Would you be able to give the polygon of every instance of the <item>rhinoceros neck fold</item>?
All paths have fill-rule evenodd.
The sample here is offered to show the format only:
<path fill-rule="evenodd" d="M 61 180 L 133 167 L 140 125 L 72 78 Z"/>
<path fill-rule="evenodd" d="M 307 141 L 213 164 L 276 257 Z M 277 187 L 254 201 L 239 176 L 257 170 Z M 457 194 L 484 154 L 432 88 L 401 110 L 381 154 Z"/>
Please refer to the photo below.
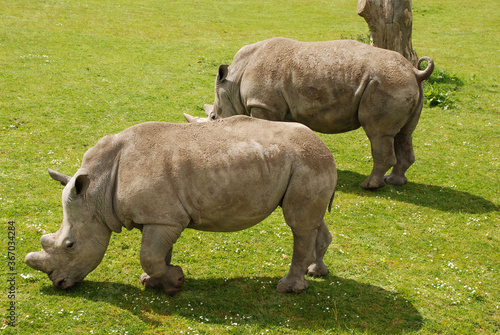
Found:
<path fill-rule="evenodd" d="M 120 154 L 118 154 L 115 159 L 107 175 L 99 177 L 98 185 L 94 192 L 86 198 L 91 202 L 92 202 L 95 207 L 98 218 L 104 224 L 113 232 L 120 233 L 123 225 L 116 212 L 116 193 L 118 170 L 119 168 Z M 104 183 L 106 186 L 102 187 Z"/>

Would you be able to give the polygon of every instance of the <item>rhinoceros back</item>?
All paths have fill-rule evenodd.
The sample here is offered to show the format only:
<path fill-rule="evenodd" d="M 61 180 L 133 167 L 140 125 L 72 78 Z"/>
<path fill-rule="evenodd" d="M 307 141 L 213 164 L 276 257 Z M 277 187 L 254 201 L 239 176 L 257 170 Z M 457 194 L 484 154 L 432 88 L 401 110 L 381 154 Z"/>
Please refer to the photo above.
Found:
<path fill-rule="evenodd" d="M 314 132 L 301 124 L 277 123 L 241 116 L 203 123 L 175 124 L 152 122 L 137 125 L 98 143 L 104 154 L 109 154 L 111 148 L 120 148 L 110 168 L 115 169 L 113 180 L 108 182 L 114 191 L 104 202 L 111 203 L 115 217 L 127 228 L 132 228 L 138 224 L 180 222 L 186 226 L 202 230 L 230 231 L 243 229 L 260 221 L 270 214 L 281 202 L 294 175 L 304 174 L 304 185 L 308 185 L 310 193 L 315 188 L 328 189 L 328 198 L 325 203 L 325 209 L 335 188 L 336 176 L 335 163 L 329 150 Z M 94 152 L 85 161 L 89 168 L 99 157 L 99 148 L 92 148 Z"/>

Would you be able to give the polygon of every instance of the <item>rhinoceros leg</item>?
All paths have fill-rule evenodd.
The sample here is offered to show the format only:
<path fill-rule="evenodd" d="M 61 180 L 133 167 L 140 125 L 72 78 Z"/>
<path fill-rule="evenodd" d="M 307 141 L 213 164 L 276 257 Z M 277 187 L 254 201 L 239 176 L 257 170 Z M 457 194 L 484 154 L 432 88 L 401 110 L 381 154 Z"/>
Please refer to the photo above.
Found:
<path fill-rule="evenodd" d="M 370 175 L 360 186 L 366 189 L 376 189 L 385 185 L 384 175 L 390 168 L 396 164 L 396 157 L 394 149 L 394 138 L 391 136 L 371 136 L 367 133 L 371 143 L 373 162 L 373 168 Z"/>
<path fill-rule="evenodd" d="M 411 134 L 405 134 L 399 133 L 395 138 L 395 142 L 394 144 L 397 161 L 391 172 L 391 174 L 385 177 L 386 183 L 394 185 L 402 185 L 406 184 L 407 180 L 405 173 L 408 168 L 412 165 L 415 160 L 414 152 L 412 142 L 412 138 Z"/>
<path fill-rule="evenodd" d="M 152 278 L 146 273 L 144 273 L 140 276 L 140 280 L 141 284 L 148 288 L 163 288 L 163 284 L 162 284 L 161 280 Z M 171 265 L 171 261 L 172 253 L 173 248 L 171 248 L 167 254 L 165 258 L 165 263 L 167 267 Z"/>
<path fill-rule="evenodd" d="M 145 225 L 142 231 L 142 239 L 140 259 L 141 265 L 146 273 L 141 275 L 140 282 L 147 288 L 163 288 L 167 295 L 175 295 L 180 289 L 184 282 L 184 275 L 180 266 L 172 266 L 170 262 L 173 245 L 182 232 L 182 227 L 174 225 Z"/>
<path fill-rule="evenodd" d="M 328 272 L 323 262 L 323 257 L 331 240 L 331 236 L 323 219 L 328 203 L 332 196 L 333 189 L 324 185 L 334 185 L 335 181 L 330 179 L 331 177 L 317 171 L 310 167 L 303 166 L 294 170 L 282 203 L 283 214 L 286 222 L 292 230 L 294 243 L 292 260 L 290 269 L 287 275 L 281 279 L 277 287 L 277 291 L 282 293 L 289 292 L 300 293 L 308 287 L 305 275 L 312 263 L 317 264 L 317 273 L 322 275 Z"/>
<path fill-rule="evenodd" d="M 295 231 L 292 228 L 294 243 L 292 261 L 290 269 L 287 275 L 278 282 L 277 291 L 281 293 L 286 293 L 290 292 L 299 293 L 308 288 L 309 284 L 305 278 L 305 274 L 309 265 L 315 261 L 316 255 L 315 244 L 317 236 L 318 230 L 314 229 L 306 231 Z"/>
<path fill-rule="evenodd" d="M 420 116 L 423 102 L 421 98 L 416 107 L 414 115 L 395 137 L 395 141 L 394 145 L 397 161 L 390 174 L 385 179 L 387 183 L 395 185 L 404 185 L 407 181 L 405 174 L 406 170 L 414 163 L 415 159 L 414 151 L 412 141 L 412 135 L 418 123 Z M 423 97 L 423 92 L 421 88 L 420 93 Z"/>
<path fill-rule="evenodd" d="M 386 181 L 392 184 L 403 184 L 407 181 L 403 174 L 413 161 L 413 149 L 411 143 L 411 135 L 418 122 L 422 102 L 415 93 L 415 87 L 411 85 L 396 87 L 385 86 L 374 79 L 366 87 L 358 109 L 358 118 L 371 143 L 373 162 L 373 169 L 371 175 L 360 185 L 366 189 L 374 189 L 384 186 Z M 392 167 L 394 167 L 392 174 L 385 179 L 384 174 Z M 420 88 L 420 97 L 423 92 Z"/>
<path fill-rule="evenodd" d="M 332 240 L 331 234 L 326 224 L 323 220 L 318 230 L 316 241 L 316 258 L 315 262 L 308 267 L 307 274 L 313 276 L 325 276 L 329 273 L 326 265 L 323 260 L 325 254 Z"/>

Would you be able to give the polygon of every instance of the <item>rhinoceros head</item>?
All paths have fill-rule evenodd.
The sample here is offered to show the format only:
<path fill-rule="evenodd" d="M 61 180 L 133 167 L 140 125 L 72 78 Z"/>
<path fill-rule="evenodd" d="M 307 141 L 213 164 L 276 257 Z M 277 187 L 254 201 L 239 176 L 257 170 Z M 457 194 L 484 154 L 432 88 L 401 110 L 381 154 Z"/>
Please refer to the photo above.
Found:
<path fill-rule="evenodd" d="M 230 70 L 228 65 L 220 65 L 215 84 L 215 98 L 212 110 L 208 114 L 206 109 L 207 117 L 212 120 L 220 118 L 224 118 L 236 115 L 248 115 L 241 101 L 239 84 L 235 82 L 230 78 L 229 79 Z"/>
<path fill-rule="evenodd" d="M 67 289 L 82 281 L 86 275 L 96 268 L 102 259 L 107 248 L 112 231 L 103 223 L 98 220 L 95 214 L 89 207 L 86 197 L 86 192 L 91 182 L 87 172 L 81 168 L 72 178 L 51 170 L 49 172 L 52 178 L 61 182 L 65 187 L 62 194 L 63 212 L 63 221 L 59 230 L 55 233 L 41 236 L 42 251 L 30 253 L 26 255 L 25 261 L 30 267 L 47 273 L 49 277 L 57 288 Z"/>

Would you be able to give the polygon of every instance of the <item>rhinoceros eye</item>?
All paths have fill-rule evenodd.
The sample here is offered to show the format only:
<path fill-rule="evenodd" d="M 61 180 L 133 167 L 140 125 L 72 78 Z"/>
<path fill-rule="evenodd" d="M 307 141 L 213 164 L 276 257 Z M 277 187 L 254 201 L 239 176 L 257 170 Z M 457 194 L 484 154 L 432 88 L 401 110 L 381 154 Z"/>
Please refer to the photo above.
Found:
<path fill-rule="evenodd" d="M 74 247 L 74 243 L 73 241 L 69 241 L 69 240 L 65 242 L 66 247 L 69 251 L 70 250 Z"/>

